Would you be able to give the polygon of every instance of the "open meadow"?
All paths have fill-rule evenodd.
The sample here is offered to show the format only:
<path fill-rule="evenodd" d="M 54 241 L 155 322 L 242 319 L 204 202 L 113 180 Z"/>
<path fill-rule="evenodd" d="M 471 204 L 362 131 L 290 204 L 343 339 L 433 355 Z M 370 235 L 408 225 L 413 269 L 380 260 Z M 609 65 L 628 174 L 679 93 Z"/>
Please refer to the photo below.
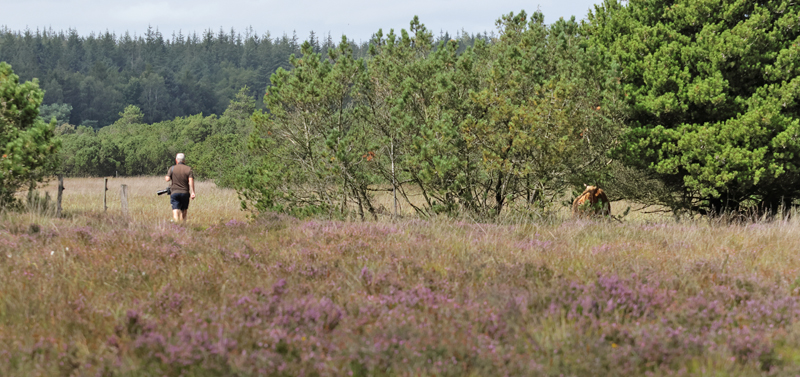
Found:
<path fill-rule="evenodd" d="M 360 222 L 301 220 L 271 214 L 252 219 L 239 209 L 236 193 L 201 181 L 186 224 L 171 224 L 168 200 L 153 193 L 164 186 L 162 178 L 119 178 L 109 180 L 109 212 L 102 211 L 102 179 L 67 179 L 62 220 L 34 213 L 5 213 L 0 216 L 0 376 L 315 376 L 651 375 L 797 375 L 800 371 L 800 227 L 796 220 L 738 224 L 629 217 L 622 222 L 561 219 L 541 223 L 521 219 L 496 225 L 449 219 Z M 120 215 L 119 184 L 130 185 L 130 217 Z M 45 189 L 55 198 L 54 184 Z"/>
<path fill-rule="evenodd" d="M 167 187 L 169 183 L 164 181 L 163 175 L 155 177 L 130 177 L 108 178 L 107 213 L 112 217 L 121 215 L 121 185 L 128 185 L 129 218 L 134 222 L 168 222 L 172 217 L 169 197 L 166 195 L 158 196 L 156 192 Z M 232 219 L 243 220 L 247 214 L 240 210 L 240 203 L 235 191 L 216 187 L 212 181 L 196 181 L 196 188 L 198 197 L 189 210 L 192 223 L 205 224 L 228 221 Z M 63 210 L 66 217 L 79 218 L 86 215 L 103 213 L 103 200 L 104 178 L 67 178 L 64 183 L 65 189 L 63 193 Z M 54 178 L 38 191 L 48 194 L 54 200 L 57 196 L 57 182 Z"/>

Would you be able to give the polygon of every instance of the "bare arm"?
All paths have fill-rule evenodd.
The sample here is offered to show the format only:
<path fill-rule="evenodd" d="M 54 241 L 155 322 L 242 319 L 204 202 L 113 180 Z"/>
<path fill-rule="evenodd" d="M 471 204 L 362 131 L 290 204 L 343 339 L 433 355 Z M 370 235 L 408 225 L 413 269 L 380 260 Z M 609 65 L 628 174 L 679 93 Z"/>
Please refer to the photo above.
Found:
<path fill-rule="evenodd" d="M 189 177 L 189 184 L 191 196 L 190 195 L 191 199 L 194 199 L 196 196 L 195 192 L 194 179 L 193 177 Z"/>
<path fill-rule="evenodd" d="M 166 176 L 165 177 L 165 181 L 170 181 L 170 176 L 168 175 Z"/>

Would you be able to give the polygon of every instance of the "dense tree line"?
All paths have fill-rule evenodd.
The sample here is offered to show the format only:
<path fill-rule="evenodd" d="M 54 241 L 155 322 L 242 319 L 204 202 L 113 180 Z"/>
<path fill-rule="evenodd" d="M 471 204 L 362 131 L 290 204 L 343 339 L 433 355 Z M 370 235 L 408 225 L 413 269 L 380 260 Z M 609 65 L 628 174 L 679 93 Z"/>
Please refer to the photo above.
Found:
<path fill-rule="evenodd" d="M 142 109 L 145 115 L 144 121 L 151 123 L 182 116 L 198 114 L 220 114 L 234 94 L 245 85 L 251 88 L 253 97 L 265 88 L 270 74 L 278 67 L 287 65 L 289 55 L 298 52 L 298 38 L 286 36 L 275 38 L 265 35 L 212 32 L 184 36 L 179 33 L 167 38 L 157 30 L 150 29 L 142 36 L 132 36 L 126 33 L 120 37 L 108 32 L 98 35 L 80 36 L 76 30 L 57 32 L 51 30 L 15 32 L 4 30 L 0 33 L 0 60 L 10 63 L 23 81 L 38 77 L 40 86 L 45 92 L 44 105 L 70 105 L 69 123 L 97 128 L 112 124 L 127 105 L 134 105 Z"/>
<path fill-rule="evenodd" d="M 40 87 L 45 91 L 43 115 L 48 116 L 60 110 L 66 117 L 58 120 L 94 128 L 104 127 L 116 121 L 119 113 L 128 105 L 138 106 L 145 115 L 144 121 L 150 123 L 197 114 L 221 114 L 238 91 L 246 85 L 259 106 L 270 76 L 279 67 L 288 68 L 290 54 L 300 55 L 300 40 L 296 35 L 275 37 L 269 34 L 259 35 L 251 28 L 243 32 L 207 32 L 184 35 L 179 32 L 165 37 L 159 30 L 150 28 L 144 35 L 132 36 L 127 33 L 120 36 L 109 32 L 81 36 L 76 29 L 56 32 L 52 30 L 20 31 L 0 29 L 0 60 L 10 64 L 23 82 L 38 77 Z M 312 32 L 308 39 L 315 53 L 323 53 L 336 44 L 330 35 L 321 37 Z M 366 54 L 366 42 L 360 45 L 347 40 L 356 54 Z M 458 38 L 466 45 L 477 37 L 464 34 Z M 450 39 L 449 35 L 438 36 Z"/>
<path fill-rule="evenodd" d="M 269 35 L 259 36 L 250 31 L 244 34 L 224 32 L 183 35 L 179 33 L 167 38 L 157 30 L 150 29 L 142 36 L 132 36 L 126 33 L 120 37 L 108 32 L 97 35 L 81 36 L 74 30 L 55 32 L 51 30 L 15 32 L 4 30 L 0 32 L 0 59 L 9 63 L 23 80 L 38 78 L 41 87 L 45 92 L 44 105 L 66 104 L 72 107 L 68 123 L 99 128 L 113 123 L 126 105 L 134 105 L 142 109 L 145 115 L 144 121 L 151 123 L 182 116 L 201 114 L 220 114 L 240 88 L 247 86 L 252 89 L 250 95 L 260 97 L 267 85 L 269 76 L 277 67 L 287 66 L 289 54 L 300 52 L 298 38 L 284 35 L 275 39 Z"/>
<path fill-rule="evenodd" d="M 367 45 L 357 46 L 345 39 L 320 44 L 314 35 L 301 44 L 285 38 L 292 51 L 285 62 L 274 66 L 268 82 L 237 81 L 224 74 L 213 90 L 243 84 L 239 94 L 215 97 L 216 115 L 196 111 L 163 121 L 164 103 L 185 103 L 168 91 L 153 90 L 148 78 L 195 70 L 169 69 L 146 51 L 176 51 L 200 48 L 180 35 L 165 43 L 153 31 L 133 45 L 142 47 L 139 55 L 140 72 L 115 89 L 137 101 L 117 112 L 108 128 L 63 124 L 55 131 L 63 142 L 61 170 L 73 175 L 160 174 L 178 150 L 192 155 L 199 174 L 238 189 L 247 208 L 342 217 L 353 212 L 364 218 L 402 206 L 423 214 L 466 212 L 493 217 L 507 210 L 552 206 L 565 191 L 588 183 L 603 186 L 616 197 L 669 206 L 675 211 L 773 213 L 800 200 L 800 6 L 788 0 L 764 2 L 751 0 L 697 2 L 688 0 L 605 0 L 582 22 L 562 19 L 547 26 L 541 13 L 506 14 L 497 21 L 497 36 L 435 35 L 415 18 L 408 29 L 376 33 Z M 75 105 L 56 102 L 43 106 L 39 126 L 50 118 L 75 124 Z M 235 48 L 224 56 L 238 56 L 239 65 L 222 63 L 207 72 L 249 69 Z M 219 46 L 246 46 L 231 34 L 208 35 L 208 41 L 224 41 Z M 389 209 L 373 202 L 376 191 L 391 192 L 397 199 Z M 266 94 L 257 101 L 249 84 L 266 87 Z M 284 43 L 264 37 L 262 43 L 276 47 Z M 70 73 L 95 78 L 93 69 Z M 62 59 L 58 66 L 70 67 L 72 60 Z M 108 46 L 126 46 L 125 38 Z M 98 54 L 111 62 L 117 55 Z M 110 70 L 109 77 L 127 70 Z M 72 33 L 61 45 L 69 47 Z M 103 102 L 116 98 L 106 92 Z M 188 81 L 207 86 L 209 81 Z"/>

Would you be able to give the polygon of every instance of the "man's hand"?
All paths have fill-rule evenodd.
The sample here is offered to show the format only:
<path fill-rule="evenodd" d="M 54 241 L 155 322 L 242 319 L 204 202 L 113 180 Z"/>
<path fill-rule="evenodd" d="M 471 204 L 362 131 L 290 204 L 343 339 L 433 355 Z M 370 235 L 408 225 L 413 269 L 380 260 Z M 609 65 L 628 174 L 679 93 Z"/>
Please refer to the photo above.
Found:
<path fill-rule="evenodd" d="M 191 200 L 195 199 L 196 195 L 195 192 L 194 179 L 191 175 L 188 179 L 189 186 L 190 192 L 191 193 L 190 198 Z"/>

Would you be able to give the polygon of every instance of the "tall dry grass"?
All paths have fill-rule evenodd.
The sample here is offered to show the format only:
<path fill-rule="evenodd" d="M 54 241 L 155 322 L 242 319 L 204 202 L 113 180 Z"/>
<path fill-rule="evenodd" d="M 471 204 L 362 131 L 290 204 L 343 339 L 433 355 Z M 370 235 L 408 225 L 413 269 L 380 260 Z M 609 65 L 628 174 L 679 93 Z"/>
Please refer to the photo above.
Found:
<path fill-rule="evenodd" d="M 170 202 L 167 195 L 158 196 L 156 192 L 169 186 L 163 177 L 122 177 L 108 179 L 107 206 L 107 214 L 111 216 L 122 215 L 121 200 L 121 185 L 128 185 L 128 200 L 130 221 L 143 222 L 156 223 L 169 222 L 172 217 Z M 217 187 L 212 181 L 197 181 L 195 185 L 197 198 L 190 203 L 188 214 L 188 222 L 195 224 L 209 224 L 229 221 L 230 219 L 243 220 L 248 214 L 240 210 L 240 202 L 234 190 Z M 62 206 L 66 218 L 77 218 L 90 214 L 100 214 L 103 210 L 104 178 L 65 178 Z M 49 194 L 54 200 L 57 196 L 58 183 L 54 178 L 38 189 L 42 192 Z"/>

